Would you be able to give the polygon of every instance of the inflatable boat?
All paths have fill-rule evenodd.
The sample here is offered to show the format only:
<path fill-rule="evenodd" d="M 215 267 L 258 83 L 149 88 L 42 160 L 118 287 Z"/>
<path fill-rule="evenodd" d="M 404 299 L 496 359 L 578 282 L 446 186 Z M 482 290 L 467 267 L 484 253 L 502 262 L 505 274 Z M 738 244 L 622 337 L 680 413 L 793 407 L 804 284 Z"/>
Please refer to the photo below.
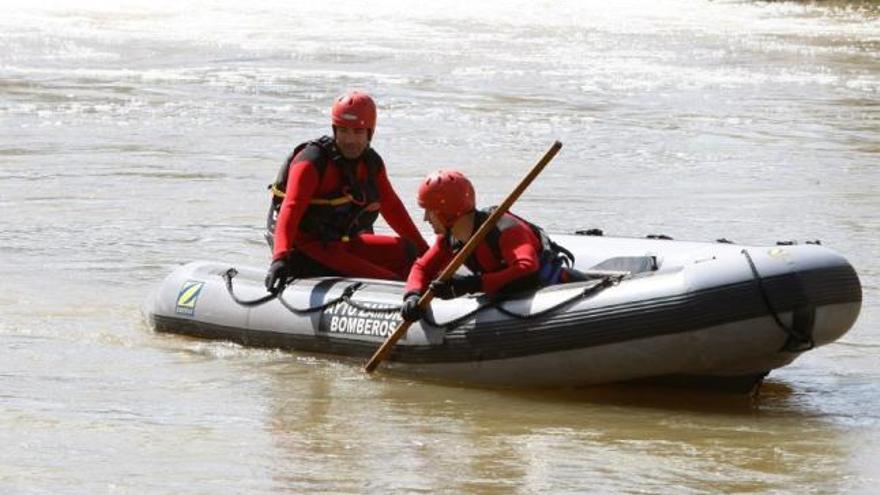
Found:
<path fill-rule="evenodd" d="M 770 371 L 788 364 L 804 352 L 839 339 L 855 323 L 861 307 L 861 284 L 852 266 L 840 255 L 816 242 L 758 246 L 737 245 L 723 239 L 716 242 L 681 242 L 658 236 L 643 239 L 606 237 L 590 231 L 587 235 L 553 235 L 554 240 L 576 254 L 576 267 L 588 275 L 587 281 L 547 287 L 534 292 L 495 297 L 480 295 L 445 301 L 434 298 L 424 319 L 412 325 L 381 368 L 386 371 L 439 380 L 494 387 L 567 387 L 646 379 L 667 379 L 712 383 L 733 383 L 740 388 L 753 388 Z M 157 288 L 146 304 L 146 314 L 155 331 L 236 342 L 245 345 L 354 357 L 353 363 L 362 364 L 398 325 L 403 283 L 391 281 L 332 277 L 295 280 L 279 295 L 267 294 L 263 284 L 265 267 L 236 266 L 216 261 L 197 261 L 176 268 Z"/>

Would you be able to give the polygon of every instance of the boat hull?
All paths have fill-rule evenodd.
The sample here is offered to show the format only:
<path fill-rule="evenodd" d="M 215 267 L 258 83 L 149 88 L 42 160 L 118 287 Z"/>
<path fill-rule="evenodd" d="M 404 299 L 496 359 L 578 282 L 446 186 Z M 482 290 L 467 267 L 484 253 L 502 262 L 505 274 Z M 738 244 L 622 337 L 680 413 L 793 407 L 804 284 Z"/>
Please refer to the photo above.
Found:
<path fill-rule="evenodd" d="M 805 351 L 838 340 L 854 323 L 861 308 L 861 288 L 854 270 L 841 256 L 821 246 L 750 247 L 721 244 L 609 238 L 581 238 L 573 236 L 559 241 L 573 249 L 583 270 L 651 260 L 623 278 L 616 272 L 599 271 L 591 281 L 550 287 L 499 302 L 485 296 L 433 302 L 427 318 L 413 325 L 393 350 L 383 369 L 412 376 L 493 387 L 569 387 L 661 377 L 702 377 L 759 379 L 770 371 L 789 364 Z M 262 284 L 264 269 L 216 262 L 193 262 L 175 269 L 155 291 L 145 310 L 155 330 L 201 338 L 228 340 L 249 346 L 323 353 L 363 360 L 369 357 L 401 321 L 396 311 L 404 289 L 402 283 L 329 277 L 294 281 L 279 299 L 243 307 L 231 298 L 255 300 L 266 294 Z"/>

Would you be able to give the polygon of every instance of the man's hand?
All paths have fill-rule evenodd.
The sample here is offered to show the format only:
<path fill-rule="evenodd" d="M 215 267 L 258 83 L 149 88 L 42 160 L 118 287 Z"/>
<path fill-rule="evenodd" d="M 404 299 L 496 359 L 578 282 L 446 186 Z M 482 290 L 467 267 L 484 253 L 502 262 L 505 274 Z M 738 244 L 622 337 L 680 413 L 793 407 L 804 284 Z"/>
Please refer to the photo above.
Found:
<path fill-rule="evenodd" d="M 278 293 L 283 287 L 286 284 L 290 271 L 287 258 L 285 257 L 273 261 L 269 267 L 265 279 L 265 284 L 267 291 L 274 293 Z"/>
<path fill-rule="evenodd" d="M 419 320 L 425 315 L 418 304 L 421 295 L 414 292 L 409 292 L 404 295 L 403 303 L 401 307 L 401 315 L 404 320 L 410 322 L 414 322 Z"/>

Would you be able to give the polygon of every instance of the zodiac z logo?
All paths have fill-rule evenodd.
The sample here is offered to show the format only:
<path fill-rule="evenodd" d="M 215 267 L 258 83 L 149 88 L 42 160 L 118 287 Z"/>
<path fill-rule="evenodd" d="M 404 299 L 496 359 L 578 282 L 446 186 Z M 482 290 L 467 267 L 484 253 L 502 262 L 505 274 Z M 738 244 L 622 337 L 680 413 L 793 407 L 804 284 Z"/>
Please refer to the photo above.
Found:
<path fill-rule="evenodd" d="M 200 281 L 186 281 L 183 285 L 178 295 L 176 309 L 176 313 L 189 316 L 193 316 L 195 311 L 195 306 L 205 283 Z"/>

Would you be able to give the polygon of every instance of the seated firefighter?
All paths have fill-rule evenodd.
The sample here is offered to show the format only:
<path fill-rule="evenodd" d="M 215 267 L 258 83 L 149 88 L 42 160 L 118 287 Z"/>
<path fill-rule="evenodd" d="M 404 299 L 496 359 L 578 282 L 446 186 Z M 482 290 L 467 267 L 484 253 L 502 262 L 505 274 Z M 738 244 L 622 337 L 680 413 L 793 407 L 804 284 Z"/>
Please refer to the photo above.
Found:
<path fill-rule="evenodd" d="M 430 223 L 437 236 L 433 245 L 414 263 L 407 279 L 401 315 L 408 321 L 418 320 L 423 316 L 417 302 L 429 286 L 437 297 L 448 299 L 478 292 L 489 294 L 516 292 L 534 289 L 579 278 L 579 274 L 565 267 L 574 261 L 571 253 L 551 241 L 542 229 L 511 213 L 505 213 L 464 263 L 473 274 L 469 275 L 457 275 L 446 281 L 431 281 L 442 272 L 457 253 L 492 213 L 492 209 L 475 210 L 475 191 L 470 181 L 460 171 L 440 170 L 429 175 L 420 186 L 418 192 L 418 204 L 425 209 L 424 219 Z"/>
<path fill-rule="evenodd" d="M 276 181 L 271 187 L 274 194 L 267 225 L 267 240 L 273 249 L 273 258 L 265 280 L 266 288 L 275 293 L 291 278 L 330 275 L 399 280 L 405 279 L 413 260 L 429 248 L 389 182 L 383 160 L 370 145 L 376 122 L 376 105 L 367 93 L 353 91 L 338 97 L 331 107 L 333 138 L 327 136 L 298 145 L 279 173 Z M 373 234 L 373 225 L 380 214 L 399 237 Z"/>

